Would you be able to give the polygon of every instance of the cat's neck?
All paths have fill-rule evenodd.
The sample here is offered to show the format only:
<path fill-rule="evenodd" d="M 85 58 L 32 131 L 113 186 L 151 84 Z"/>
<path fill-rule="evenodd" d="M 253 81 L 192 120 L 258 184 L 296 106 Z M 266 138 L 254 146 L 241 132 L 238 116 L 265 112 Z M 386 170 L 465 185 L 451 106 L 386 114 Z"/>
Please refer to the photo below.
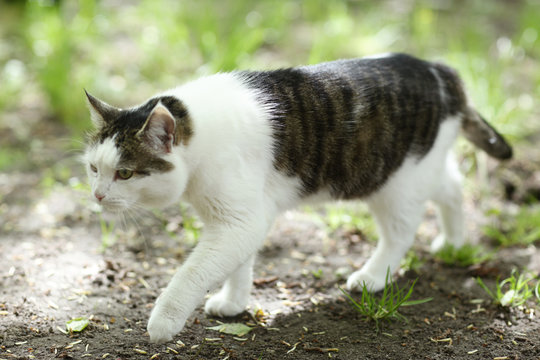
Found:
<path fill-rule="evenodd" d="M 230 171 L 231 167 L 237 169 L 239 176 L 244 167 L 260 167 L 262 177 L 272 166 L 272 132 L 269 119 L 272 115 L 261 103 L 256 92 L 245 85 L 240 75 L 232 73 L 215 75 L 199 79 L 162 94 L 176 96 L 184 105 L 190 115 L 193 134 L 188 144 L 179 144 L 173 148 L 172 155 L 182 158 L 189 171 L 189 178 L 184 196 L 185 201 L 195 204 L 201 197 L 210 198 L 222 187 L 220 183 Z"/>

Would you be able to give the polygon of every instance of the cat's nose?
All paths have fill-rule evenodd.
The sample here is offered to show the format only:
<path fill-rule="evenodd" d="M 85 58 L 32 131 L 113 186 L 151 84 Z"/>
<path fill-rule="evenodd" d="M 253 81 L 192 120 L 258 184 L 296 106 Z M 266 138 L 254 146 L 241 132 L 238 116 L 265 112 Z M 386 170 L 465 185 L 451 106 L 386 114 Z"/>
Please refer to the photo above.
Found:
<path fill-rule="evenodd" d="M 105 199 L 105 195 L 101 194 L 102 193 L 95 192 L 94 194 L 96 198 L 100 203 L 104 197 Z"/>

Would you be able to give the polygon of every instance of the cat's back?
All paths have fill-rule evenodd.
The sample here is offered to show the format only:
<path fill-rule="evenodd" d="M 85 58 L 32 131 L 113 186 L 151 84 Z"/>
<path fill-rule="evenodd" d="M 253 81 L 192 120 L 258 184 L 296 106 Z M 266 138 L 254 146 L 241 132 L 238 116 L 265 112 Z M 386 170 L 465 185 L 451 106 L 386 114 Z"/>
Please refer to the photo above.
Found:
<path fill-rule="evenodd" d="M 273 103 L 274 112 L 271 120 L 275 139 L 274 166 L 279 172 L 300 178 L 303 193 L 308 196 L 322 189 L 328 190 L 334 197 L 347 198 L 366 196 L 378 189 L 403 162 L 407 156 L 422 157 L 429 151 L 435 140 L 441 121 L 460 112 L 466 101 L 459 80 L 452 70 L 442 65 L 421 60 L 402 54 L 389 54 L 382 57 L 342 60 L 315 65 L 261 72 L 247 72 L 240 74 L 248 86 L 265 95 L 261 102 Z"/>

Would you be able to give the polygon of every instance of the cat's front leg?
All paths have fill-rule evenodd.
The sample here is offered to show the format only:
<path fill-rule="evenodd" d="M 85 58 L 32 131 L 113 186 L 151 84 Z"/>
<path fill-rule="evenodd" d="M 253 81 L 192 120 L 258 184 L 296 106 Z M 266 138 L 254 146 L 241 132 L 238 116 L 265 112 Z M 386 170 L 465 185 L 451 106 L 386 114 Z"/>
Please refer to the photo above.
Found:
<path fill-rule="evenodd" d="M 266 224 L 261 224 L 261 217 L 247 218 L 244 213 L 241 221 L 208 225 L 197 246 L 181 268 L 177 272 L 167 287 L 157 301 L 149 320 L 147 328 L 152 342 L 163 342 L 170 341 L 184 326 L 187 319 L 208 292 L 221 283 L 243 264 L 253 257 L 264 237 L 264 232 L 267 227 Z"/>
<path fill-rule="evenodd" d="M 219 316 L 234 316 L 239 314 L 244 311 L 248 303 L 253 279 L 253 265 L 255 256 L 252 256 L 249 260 L 234 271 L 224 284 L 220 291 L 210 297 L 205 304 L 205 312 L 210 315 Z"/>

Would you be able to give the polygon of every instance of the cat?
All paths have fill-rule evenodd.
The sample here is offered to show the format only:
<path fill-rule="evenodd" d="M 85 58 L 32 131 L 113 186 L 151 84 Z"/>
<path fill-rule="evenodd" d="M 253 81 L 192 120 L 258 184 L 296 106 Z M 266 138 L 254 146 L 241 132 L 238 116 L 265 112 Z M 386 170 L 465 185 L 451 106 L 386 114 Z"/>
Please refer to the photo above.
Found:
<path fill-rule="evenodd" d="M 140 106 L 127 109 L 116 108 L 86 93 L 91 118 L 96 130 L 89 137 L 84 158 L 94 198 L 104 209 L 119 212 L 140 206 L 163 207 L 185 201 L 191 204 L 205 224 L 198 244 L 159 297 L 151 313 L 147 328 L 152 342 L 168 342 L 184 327 L 186 319 L 210 291 L 223 283 L 222 289 L 207 299 L 205 313 L 220 316 L 232 316 L 243 312 L 249 300 L 255 256 L 276 216 L 300 203 L 326 201 L 334 199 L 360 199 L 366 202 L 376 222 L 379 238 L 375 252 L 362 268 L 351 274 L 346 283 L 348 291 L 361 290 L 364 284 L 374 292 L 384 287 L 387 271 L 394 272 L 412 243 L 423 214 L 423 204 L 430 199 L 437 205 L 442 232 L 431 244 L 434 251 L 448 243 L 459 248 L 465 241 L 462 209 L 461 176 L 450 148 L 461 129 L 466 138 L 495 158 L 502 160 L 512 158 L 512 147 L 480 115 L 468 101 L 462 83 L 455 70 L 443 64 L 425 61 L 405 54 L 387 54 L 382 56 L 334 61 L 316 65 L 266 71 L 240 71 L 204 77 L 153 97 Z"/>

